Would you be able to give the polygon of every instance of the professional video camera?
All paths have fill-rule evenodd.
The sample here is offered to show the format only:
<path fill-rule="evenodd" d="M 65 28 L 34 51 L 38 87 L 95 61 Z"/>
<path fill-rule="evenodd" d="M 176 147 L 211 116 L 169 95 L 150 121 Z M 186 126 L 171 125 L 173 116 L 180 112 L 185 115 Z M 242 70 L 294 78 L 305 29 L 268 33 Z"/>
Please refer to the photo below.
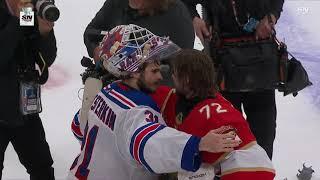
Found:
<path fill-rule="evenodd" d="M 53 1 L 51 0 L 32 0 L 32 4 L 33 4 L 36 10 L 37 16 L 38 14 L 41 18 L 51 22 L 53 22 L 57 21 L 60 15 L 60 13 L 59 9 L 55 6 Z"/>

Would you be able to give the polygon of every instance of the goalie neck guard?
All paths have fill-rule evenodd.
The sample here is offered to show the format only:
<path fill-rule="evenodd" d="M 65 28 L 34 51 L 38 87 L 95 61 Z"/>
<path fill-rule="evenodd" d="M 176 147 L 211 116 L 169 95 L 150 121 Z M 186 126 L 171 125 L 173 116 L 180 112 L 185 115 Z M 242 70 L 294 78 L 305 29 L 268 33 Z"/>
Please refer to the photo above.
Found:
<path fill-rule="evenodd" d="M 167 37 L 160 37 L 154 34 L 146 29 L 133 24 L 128 25 L 123 25 L 117 26 L 108 32 L 100 43 L 100 49 L 99 56 L 102 61 L 103 67 L 116 77 L 124 76 L 134 72 L 137 72 L 140 65 L 141 65 L 145 62 L 151 62 L 154 60 L 163 60 L 167 58 L 175 53 L 181 49 L 175 44 Z"/>

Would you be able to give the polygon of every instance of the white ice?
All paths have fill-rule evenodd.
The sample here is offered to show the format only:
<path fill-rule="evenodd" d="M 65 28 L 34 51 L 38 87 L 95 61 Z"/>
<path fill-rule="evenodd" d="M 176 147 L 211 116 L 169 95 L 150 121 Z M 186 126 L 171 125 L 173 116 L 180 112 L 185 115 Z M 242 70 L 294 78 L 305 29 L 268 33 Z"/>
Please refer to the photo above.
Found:
<path fill-rule="evenodd" d="M 320 135 L 320 87 L 319 83 L 320 75 L 319 51 L 320 45 L 319 21 L 320 13 L 320 1 L 294 0 L 289 0 L 285 2 L 283 14 L 277 26 L 279 40 L 285 39 L 289 49 L 301 59 L 308 71 L 311 79 L 315 85 L 300 93 L 297 97 L 288 96 L 284 97 L 279 92 L 277 95 L 278 117 L 277 115 L 277 135 L 274 147 L 274 156 L 273 161 L 277 171 L 277 180 L 282 180 L 286 177 L 290 180 L 296 180 L 295 175 L 305 162 L 307 166 L 311 165 L 316 172 L 311 180 L 320 180 L 320 143 L 319 139 Z M 78 143 L 73 136 L 70 129 L 70 123 L 74 114 L 80 106 L 81 102 L 78 98 L 78 91 L 82 86 L 79 74 L 84 70 L 79 63 L 83 55 L 87 55 L 82 36 L 85 28 L 97 11 L 103 5 L 104 0 L 77 1 L 73 0 L 61 1 L 56 0 L 56 5 L 61 9 L 61 17 L 56 23 L 55 30 L 58 48 L 58 56 L 54 65 L 51 70 L 51 76 L 49 81 L 43 89 L 42 97 L 44 110 L 41 114 L 42 120 L 45 128 L 47 140 L 50 146 L 54 161 L 56 180 L 64 179 L 71 164 L 79 151 L 80 147 Z M 12 180 L 29 179 L 24 167 L 20 164 L 16 154 L 11 145 L 7 148 L 2 179 L 7 180 Z M 196 48 L 201 48 L 197 41 L 195 44 Z"/>

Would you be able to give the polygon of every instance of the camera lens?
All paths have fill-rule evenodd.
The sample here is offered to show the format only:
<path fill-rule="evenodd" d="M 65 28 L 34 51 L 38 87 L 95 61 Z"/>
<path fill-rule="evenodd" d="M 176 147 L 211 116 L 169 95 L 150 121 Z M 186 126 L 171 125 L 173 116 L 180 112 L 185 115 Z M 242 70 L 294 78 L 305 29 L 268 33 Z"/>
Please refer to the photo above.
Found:
<path fill-rule="evenodd" d="M 54 6 L 47 6 L 47 8 L 43 10 L 43 15 L 41 16 L 45 17 L 43 18 L 49 21 L 53 22 L 57 20 L 58 20 L 60 13 L 58 9 Z"/>
<path fill-rule="evenodd" d="M 42 18 L 49 21 L 53 22 L 57 20 L 59 20 L 58 19 L 60 15 L 59 9 L 54 5 L 52 1 L 48 0 L 38 0 L 36 4 L 36 7 L 38 15 Z"/>

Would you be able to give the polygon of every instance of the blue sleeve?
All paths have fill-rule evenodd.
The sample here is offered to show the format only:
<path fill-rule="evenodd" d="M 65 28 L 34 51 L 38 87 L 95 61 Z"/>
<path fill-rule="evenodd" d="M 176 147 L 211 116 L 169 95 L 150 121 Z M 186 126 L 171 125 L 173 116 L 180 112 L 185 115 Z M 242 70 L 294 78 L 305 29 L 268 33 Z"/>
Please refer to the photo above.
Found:
<path fill-rule="evenodd" d="M 201 159 L 199 151 L 199 144 L 201 139 L 200 138 L 195 136 L 191 136 L 186 145 L 183 151 L 181 162 L 181 168 L 187 171 L 193 171 L 193 172 L 197 171 L 200 167 L 201 163 Z"/>

